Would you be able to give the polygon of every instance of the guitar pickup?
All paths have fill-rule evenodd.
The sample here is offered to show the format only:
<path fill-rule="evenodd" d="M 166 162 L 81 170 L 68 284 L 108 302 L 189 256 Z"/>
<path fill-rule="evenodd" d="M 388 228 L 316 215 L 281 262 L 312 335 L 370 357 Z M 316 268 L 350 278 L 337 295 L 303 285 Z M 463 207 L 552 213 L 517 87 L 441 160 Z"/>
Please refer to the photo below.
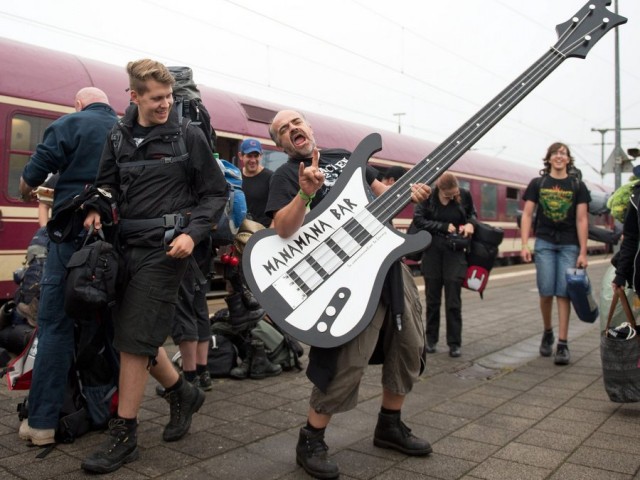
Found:
<path fill-rule="evenodd" d="M 339 288 L 336 292 L 318 320 L 315 326 L 318 332 L 323 333 L 330 332 L 333 324 L 339 314 L 346 304 L 350 297 L 350 290 L 347 288 Z"/>

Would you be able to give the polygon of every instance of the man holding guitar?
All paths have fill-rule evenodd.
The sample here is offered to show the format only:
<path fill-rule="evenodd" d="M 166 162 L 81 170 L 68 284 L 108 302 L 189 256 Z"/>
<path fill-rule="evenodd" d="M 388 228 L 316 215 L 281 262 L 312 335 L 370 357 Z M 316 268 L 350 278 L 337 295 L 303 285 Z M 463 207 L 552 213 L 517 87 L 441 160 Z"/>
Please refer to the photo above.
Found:
<path fill-rule="evenodd" d="M 365 369 L 372 356 L 383 356 L 382 381 L 383 389 L 382 404 L 374 436 L 374 444 L 379 447 L 395 449 L 409 455 L 419 456 L 428 455 L 432 450 L 428 442 L 413 435 L 410 430 L 401 420 L 401 410 L 404 400 L 421 372 L 424 346 L 424 325 L 422 321 L 421 305 L 416 287 L 407 267 L 398 262 L 389 271 L 375 315 L 369 326 L 349 342 L 334 348 L 311 347 L 307 375 L 314 383 L 306 427 L 301 428 L 296 451 L 296 460 L 309 474 L 319 478 L 335 478 L 339 476 L 338 466 L 327 458 L 328 448 L 324 441 L 324 434 L 333 414 L 353 409 L 357 404 L 359 385 Z M 281 238 L 288 238 L 302 226 L 306 213 L 319 204 L 332 187 L 349 160 L 350 152 L 338 149 L 318 150 L 311 126 L 299 112 L 288 110 L 277 112 L 270 127 L 270 134 L 275 143 L 288 154 L 289 160 L 276 171 L 272 177 L 266 211 L 273 219 L 273 227 Z M 389 187 L 376 180 L 376 170 L 367 166 L 366 177 L 373 195 L 378 196 Z M 426 184 L 411 184 L 411 200 L 417 203 L 427 199 L 432 190 Z"/>

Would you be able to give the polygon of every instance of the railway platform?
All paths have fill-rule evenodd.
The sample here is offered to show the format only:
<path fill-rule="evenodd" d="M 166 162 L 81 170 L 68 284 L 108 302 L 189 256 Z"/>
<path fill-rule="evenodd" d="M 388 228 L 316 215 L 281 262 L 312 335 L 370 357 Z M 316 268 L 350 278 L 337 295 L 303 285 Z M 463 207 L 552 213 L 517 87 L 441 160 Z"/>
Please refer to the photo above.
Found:
<path fill-rule="evenodd" d="M 362 383 L 359 405 L 355 410 L 335 416 L 326 434 L 331 456 L 339 463 L 342 479 L 419 480 L 487 479 L 622 480 L 640 479 L 640 404 L 612 404 L 603 389 L 599 351 L 599 323 L 585 324 L 572 315 L 569 342 L 572 359 L 569 366 L 555 366 L 552 358 L 540 358 L 538 350 L 542 327 L 532 265 L 494 269 L 483 299 L 473 292 L 463 291 L 463 341 L 461 358 L 450 358 L 444 340 L 439 343 L 440 352 L 428 356 L 427 370 L 405 403 L 403 418 L 416 434 L 431 441 L 434 451 L 429 457 L 413 458 L 372 446 L 372 437 L 380 402 L 379 367 L 370 367 Z M 194 418 L 190 433 L 178 443 L 163 443 L 160 433 L 168 419 L 168 405 L 155 394 L 155 381 L 149 381 L 140 415 L 139 440 L 141 458 L 105 478 L 132 479 L 268 479 L 289 480 L 310 478 L 295 464 L 295 446 L 299 428 L 305 422 L 310 386 L 303 372 L 285 372 L 279 376 L 262 380 L 216 380 L 200 412 Z M 4 480 L 70 478 L 88 478 L 80 468 L 80 461 L 104 439 L 102 433 L 90 433 L 70 444 L 57 446 L 44 460 L 35 458 L 40 450 L 19 440 L 16 404 L 25 393 L 8 391 L 4 385 L 0 389 L 0 477 Z M 598 297 L 601 278 L 610 262 L 608 257 L 590 257 L 589 274 Z"/>

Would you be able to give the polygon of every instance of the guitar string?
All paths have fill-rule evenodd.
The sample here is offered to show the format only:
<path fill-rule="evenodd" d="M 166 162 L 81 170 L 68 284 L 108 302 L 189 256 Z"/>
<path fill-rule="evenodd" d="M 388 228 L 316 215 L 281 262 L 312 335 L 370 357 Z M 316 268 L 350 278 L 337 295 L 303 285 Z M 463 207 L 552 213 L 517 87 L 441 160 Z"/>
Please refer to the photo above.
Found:
<path fill-rule="evenodd" d="M 410 202 L 410 185 L 433 169 L 435 174 L 426 178 L 428 184 L 440 175 L 440 170 L 446 167 L 446 160 L 457 149 L 463 153 L 479 138 L 485 134 L 479 126 L 496 122 L 500 115 L 505 115 L 526 95 L 564 61 L 566 54 L 572 51 L 584 41 L 584 35 L 568 46 L 562 47 L 559 42 L 548 52 L 544 56 L 548 57 L 542 62 L 551 62 L 533 66 L 530 70 L 539 67 L 543 67 L 531 74 L 527 72 L 517 79 L 497 98 L 493 100 L 494 104 L 480 112 L 485 115 L 477 115 L 459 129 L 459 133 L 449 137 L 452 142 L 442 144 L 433 154 L 431 159 L 423 164 L 410 171 L 406 180 L 402 177 L 397 183 L 401 183 L 395 190 L 405 190 L 404 195 L 398 193 L 390 204 L 385 205 L 380 197 L 372 201 L 367 208 L 375 217 L 381 217 L 385 210 L 393 213 L 382 218 L 383 223 L 388 221 L 393 217 L 398 206 L 403 206 Z M 445 165 L 438 165 L 444 155 Z M 492 118 L 492 110 L 496 110 L 497 116 Z M 598 27 L 594 27 L 587 35 L 593 33 Z M 522 82 L 526 82 L 526 88 L 521 88 Z M 513 89 L 517 87 L 518 91 L 512 94 Z M 469 128 L 476 131 L 469 134 Z M 462 137 L 462 141 L 453 142 Z M 563 58 L 557 57 L 558 52 Z M 378 204 L 382 204 L 380 209 Z"/>
<path fill-rule="evenodd" d="M 560 37 L 558 42 L 537 62 L 517 78 L 486 107 L 469 120 L 450 137 L 450 141 L 437 148 L 435 154 L 430 160 L 428 155 L 417 167 L 408 172 L 407 178 L 402 178 L 391 188 L 395 190 L 409 189 L 403 194 L 398 192 L 390 205 L 377 205 L 382 203 L 379 196 L 328 238 L 340 245 L 356 244 L 355 249 L 359 250 L 367 236 L 377 234 L 395 214 L 397 208 L 410 203 L 410 184 L 432 172 L 425 183 L 430 183 L 440 175 L 440 171 L 451 161 L 452 155 L 461 155 L 479 138 L 501 118 L 505 115 L 566 59 L 565 53 L 571 52 L 577 45 L 585 40 L 585 36 L 595 31 L 597 27 L 568 46 L 562 47 L 563 42 L 572 29 L 576 30 L 589 13 L 577 23 L 573 22 Z M 312 286 L 310 279 L 316 275 L 320 276 L 308 262 L 302 261 L 288 271 L 295 271 L 297 276 L 312 290 L 316 289 L 317 281 Z M 339 255 L 326 245 L 326 250 L 318 252 L 320 246 L 309 254 L 322 268 Z M 325 270 L 329 276 L 336 269 L 332 267 Z M 377 219 L 386 213 L 386 218 Z M 453 153 L 461 148 L 462 152 Z M 564 48 L 564 53 L 560 52 L 560 48 Z M 444 161 L 444 165 L 438 165 Z"/>

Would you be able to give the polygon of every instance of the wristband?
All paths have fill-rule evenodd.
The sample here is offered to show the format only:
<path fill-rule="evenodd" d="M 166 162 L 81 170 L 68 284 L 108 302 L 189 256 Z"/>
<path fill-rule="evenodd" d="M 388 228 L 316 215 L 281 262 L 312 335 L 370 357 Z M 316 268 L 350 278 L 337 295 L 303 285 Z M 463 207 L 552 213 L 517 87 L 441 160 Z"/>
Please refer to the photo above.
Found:
<path fill-rule="evenodd" d="M 306 193 L 305 194 L 301 188 L 298 193 L 298 195 L 302 198 L 305 203 L 305 207 L 306 205 L 308 207 L 315 196 L 315 193 L 308 195 Z"/>
<path fill-rule="evenodd" d="M 531 250 L 529 246 L 525 244 L 524 245 L 523 244 L 521 248 L 522 250 L 526 250 L 530 252 L 531 252 Z"/>

